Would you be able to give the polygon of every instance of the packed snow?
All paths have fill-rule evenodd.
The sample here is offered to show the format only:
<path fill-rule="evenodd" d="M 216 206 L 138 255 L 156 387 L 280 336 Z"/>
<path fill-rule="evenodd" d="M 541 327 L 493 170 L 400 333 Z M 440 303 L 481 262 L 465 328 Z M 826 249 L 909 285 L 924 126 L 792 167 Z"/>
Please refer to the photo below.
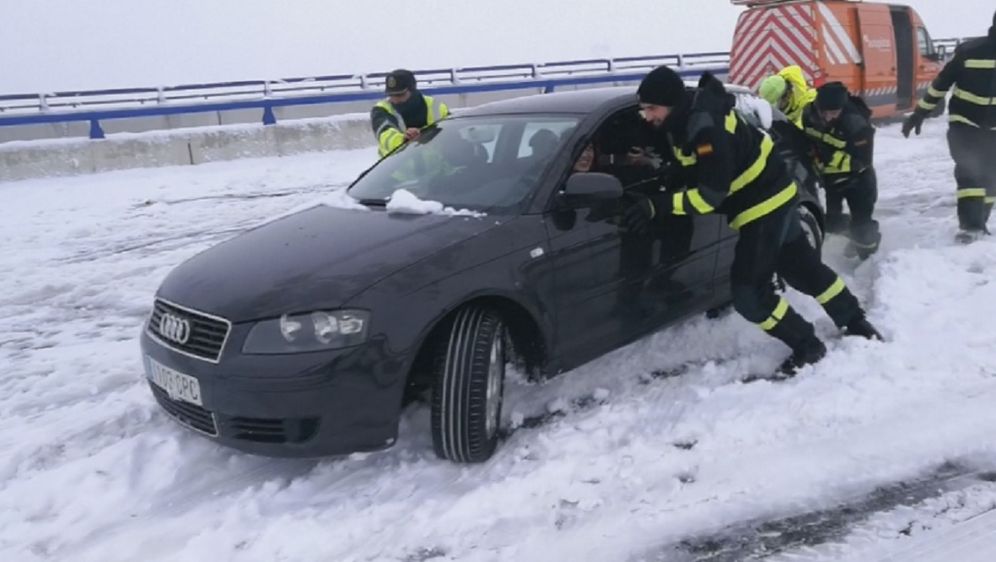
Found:
<path fill-rule="evenodd" d="M 403 214 L 434 214 L 450 216 L 467 216 L 479 218 L 486 214 L 466 209 L 455 209 L 436 201 L 420 199 L 417 195 L 405 189 L 398 189 L 392 195 L 385 206 L 388 213 Z"/>
<path fill-rule="evenodd" d="M 996 310 L 996 238 L 956 246 L 955 196 L 943 122 L 928 121 L 922 137 L 905 141 L 894 124 L 879 130 L 876 159 L 881 191 L 877 214 L 884 234 L 883 249 L 864 264 L 842 257 L 843 240 L 831 236 L 826 257 L 862 300 L 887 342 L 841 339 L 816 302 L 792 292 L 788 297 L 829 342 L 827 359 L 785 382 L 736 383 L 741 374 L 777 366 L 788 350 L 736 315 L 691 318 L 547 382 L 531 383 L 515 372 L 506 390 L 505 423 L 511 434 L 489 463 L 459 467 L 432 455 L 427 406 L 416 405 L 404 412 L 398 444 L 382 452 L 314 460 L 273 460 L 228 450 L 178 425 L 157 407 L 144 379 L 137 339 L 157 286 L 169 269 L 207 247 L 291 210 L 323 201 L 342 202 L 340 190 L 376 158 L 373 149 L 0 184 L 3 201 L 0 312 L 0 559 L 15 561 L 285 561 L 724 560 L 929 560 L 931 544 L 978 555 L 996 548 L 991 534 L 996 481 L 996 332 L 988 326 Z M 825 522 L 817 541 L 770 530 L 808 517 Z M 739 537 L 768 541 L 743 550 Z"/>

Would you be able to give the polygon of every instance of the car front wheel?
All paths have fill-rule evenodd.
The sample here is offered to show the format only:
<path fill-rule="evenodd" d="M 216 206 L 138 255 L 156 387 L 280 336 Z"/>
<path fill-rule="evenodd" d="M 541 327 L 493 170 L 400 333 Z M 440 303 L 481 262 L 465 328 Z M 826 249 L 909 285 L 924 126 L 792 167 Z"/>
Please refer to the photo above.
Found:
<path fill-rule="evenodd" d="M 459 310 L 440 344 L 434 363 L 434 379 L 432 397 L 432 433 L 435 452 L 439 457 L 461 463 L 483 462 L 491 457 L 497 445 L 502 402 L 506 355 L 504 332 L 505 328 L 500 315 L 492 309 L 472 305 Z"/>

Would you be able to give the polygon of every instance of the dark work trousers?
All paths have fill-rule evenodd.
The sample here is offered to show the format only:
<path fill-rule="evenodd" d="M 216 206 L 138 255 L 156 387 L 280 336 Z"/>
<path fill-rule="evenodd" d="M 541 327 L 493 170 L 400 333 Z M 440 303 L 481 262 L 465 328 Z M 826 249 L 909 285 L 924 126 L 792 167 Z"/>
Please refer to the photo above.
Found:
<path fill-rule="evenodd" d="M 795 350 L 807 339 L 814 337 L 813 326 L 792 309 L 785 300 L 775 293 L 772 281 L 776 271 L 792 287 L 817 299 L 838 327 L 844 327 L 853 319 L 863 313 L 857 300 L 837 274 L 822 262 L 818 251 L 809 244 L 803 232 L 796 204 L 790 204 L 777 212 L 747 224 L 740 230 L 731 272 L 732 297 L 735 309 L 745 318 L 754 323 Z"/>
<path fill-rule="evenodd" d="M 852 174 L 827 174 L 824 179 L 826 188 L 826 219 L 828 230 L 832 232 L 839 232 L 844 226 L 842 209 L 844 200 L 847 202 L 851 217 L 848 229 L 851 240 L 869 254 L 877 250 L 881 238 L 878 223 L 872 217 L 878 193 L 877 186 L 877 179 L 874 168 L 870 167 L 861 172 Z"/>
<path fill-rule="evenodd" d="M 996 131 L 982 129 L 959 123 L 951 123 L 947 136 L 950 152 L 955 164 L 955 177 L 957 185 L 957 203 L 959 223 L 960 228 L 967 230 L 984 230 L 996 197 Z"/>

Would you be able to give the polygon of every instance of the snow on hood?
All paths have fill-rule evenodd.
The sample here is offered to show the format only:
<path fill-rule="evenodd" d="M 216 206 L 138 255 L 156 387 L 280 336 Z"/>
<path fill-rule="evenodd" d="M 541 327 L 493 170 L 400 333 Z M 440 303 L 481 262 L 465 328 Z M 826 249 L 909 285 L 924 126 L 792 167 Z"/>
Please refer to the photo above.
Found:
<path fill-rule="evenodd" d="M 396 190 L 385 207 L 389 213 L 418 214 L 434 214 L 452 216 L 463 216 L 480 217 L 487 216 L 483 213 L 464 209 L 457 210 L 451 207 L 444 206 L 441 202 L 421 199 L 409 191 L 404 189 Z"/>

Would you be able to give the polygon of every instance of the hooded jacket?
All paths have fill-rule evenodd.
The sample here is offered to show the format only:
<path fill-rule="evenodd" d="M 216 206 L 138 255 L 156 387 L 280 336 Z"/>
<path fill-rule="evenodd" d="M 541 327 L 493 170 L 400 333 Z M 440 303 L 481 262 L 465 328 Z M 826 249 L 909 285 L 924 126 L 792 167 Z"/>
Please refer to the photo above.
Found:
<path fill-rule="evenodd" d="M 797 65 L 792 65 L 783 69 L 778 73 L 791 87 L 791 96 L 789 102 L 788 107 L 783 110 L 787 118 L 802 129 L 802 118 L 804 109 L 815 100 L 817 94 L 816 90 L 810 87 L 806 80 L 802 69 Z"/>

